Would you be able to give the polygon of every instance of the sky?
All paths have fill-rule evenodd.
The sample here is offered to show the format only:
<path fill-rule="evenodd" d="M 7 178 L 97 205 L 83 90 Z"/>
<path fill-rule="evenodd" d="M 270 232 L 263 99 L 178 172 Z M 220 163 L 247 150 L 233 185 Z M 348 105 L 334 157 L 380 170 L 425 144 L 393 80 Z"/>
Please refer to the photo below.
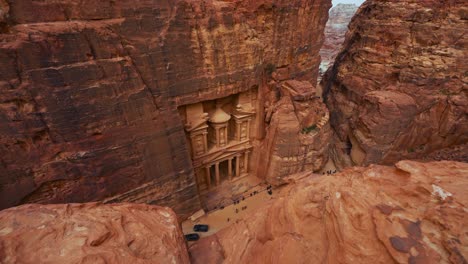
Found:
<path fill-rule="evenodd" d="M 359 6 L 360 5 L 365 1 L 363 0 L 332 0 L 333 5 L 339 4 L 340 3 L 351 4 L 351 3 L 355 4 Z"/>

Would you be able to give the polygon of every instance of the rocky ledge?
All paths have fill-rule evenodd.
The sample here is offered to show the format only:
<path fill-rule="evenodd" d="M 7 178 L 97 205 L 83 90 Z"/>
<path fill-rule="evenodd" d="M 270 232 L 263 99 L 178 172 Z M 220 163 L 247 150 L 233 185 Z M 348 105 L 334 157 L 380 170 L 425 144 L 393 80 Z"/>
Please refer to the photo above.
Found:
<path fill-rule="evenodd" d="M 411 161 L 400 161 L 393 167 L 375 165 L 365 168 L 361 167 L 349 168 L 341 173 L 329 176 L 307 177 L 285 190 L 281 195 L 256 213 L 211 236 L 201 240 L 190 248 L 192 263 L 369 263 L 466 263 L 468 256 L 468 221 L 466 217 L 466 205 L 468 201 L 468 164 L 449 161 L 422 163 Z"/>
<path fill-rule="evenodd" d="M 122 204 L 106 205 L 94 203 L 82 204 L 41 205 L 30 204 L 4 210 L 0 212 L 0 263 L 146 263 L 189 263 L 185 242 L 175 214 L 171 209 L 157 206 L 130 204 Z"/>

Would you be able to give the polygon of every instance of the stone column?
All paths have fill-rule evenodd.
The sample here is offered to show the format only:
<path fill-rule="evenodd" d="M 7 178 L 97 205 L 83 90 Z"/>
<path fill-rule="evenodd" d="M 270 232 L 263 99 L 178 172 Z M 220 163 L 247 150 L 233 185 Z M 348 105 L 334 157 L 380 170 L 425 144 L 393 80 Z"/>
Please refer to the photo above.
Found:
<path fill-rule="evenodd" d="M 237 133 L 236 137 L 237 141 L 240 141 L 241 139 L 241 126 L 242 122 L 236 121 L 237 129 Z"/>
<path fill-rule="evenodd" d="M 248 173 L 249 153 L 251 151 L 246 151 L 244 154 L 244 172 L 247 173 Z"/>
<path fill-rule="evenodd" d="M 227 137 L 226 128 L 224 127 L 220 127 L 219 130 L 219 141 L 220 147 L 223 147 L 227 145 L 226 135 Z"/>
<path fill-rule="evenodd" d="M 216 145 L 219 149 L 220 145 L 220 134 L 219 127 L 215 127 L 216 131 Z"/>
<path fill-rule="evenodd" d="M 236 164 L 235 177 L 239 177 L 240 175 L 240 155 L 236 155 Z"/>
<path fill-rule="evenodd" d="M 248 141 L 250 138 L 250 126 L 251 120 L 250 117 L 247 121 L 247 133 L 246 135 Z"/>
<path fill-rule="evenodd" d="M 232 159 L 234 158 L 229 158 L 228 161 L 228 175 L 230 182 L 232 179 Z"/>
<path fill-rule="evenodd" d="M 208 187 L 209 190 L 211 187 L 211 183 L 210 170 L 210 166 L 206 166 L 208 167 L 205 167 L 205 175 L 206 179 L 205 177 Z"/>
<path fill-rule="evenodd" d="M 225 145 L 228 145 L 228 127 L 227 126 L 223 128 L 225 131 L 224 135 L 225 137 Z"/>
<path fill-rule="evenodd" d="M 215 165 L 216 181 L 216 185 L 219 186 L 220 182 L 220 178 L 219 167 L 219 163 L 218 161 Z"/>
<path fill-rule="evenodd" d="M 229 124 L 223 129 L 227 132 L 223 134 L 225 135 L 224 136 L 226 140 L 226 146 L 229 142 Z"/>

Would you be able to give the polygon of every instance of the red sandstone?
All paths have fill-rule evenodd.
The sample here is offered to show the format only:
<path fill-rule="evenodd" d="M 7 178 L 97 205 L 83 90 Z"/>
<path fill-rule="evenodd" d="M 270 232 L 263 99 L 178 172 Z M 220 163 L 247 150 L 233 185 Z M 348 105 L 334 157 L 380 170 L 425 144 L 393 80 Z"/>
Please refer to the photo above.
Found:
<path fill-rule="evenodd" d="M 348 25 L 358 8 L 358 6 L 351 4 L 339 4 L 330 9 L 329 16 L 325 29 L 325 41 L 320 51 L 321 61 L 320 68 L 319 70 L 322 76 L 328 68 L 328 67 L 332 65 L 336 57 L 340 51 L 344 42 L 346 33 L 348 29 Z"/>
<path fill-rule="evenodd" d="M 251 131 L 254 148 L 250 156 L 250 172 L 253 176 L 266 174 L 258 159 L 272 159 L 272 154 L 263 152 L 262 146 L 268 144 L 267 129 L 264 119 L 268 73 L 275 68 L 284 80 L 299 79 L 312 83 L 316 82 L 320 48 L 330 0 L 197 1 L 193 0 L 110 1 L 41 1 L 23 0 L 2 2 L 0 4 L 0 160 L 0 209 L 24 203 L 55 203 L 101 201 L 117 202 L 124 201 L 168 205 L 183 219 L 201 208 L 196 179 L 184 122 L 178 109 L 187 105 L 224 98 L 248 91 L 258 91 L 255 120 L 258 130 Z M 297 162 L 291 165 L 291 171 L 319 167 L 322 161 L 314 165 Z M 293 156 L 303 151 L 303 144 L 297 145 L 294 137 L 288 147 Z M 327 159 L 326 150 L 316 147 L 317 155 Z"/>
<path fill-rule="evenodd" d="M 171 209 L 156 206 L 129 204 L 115 204 L 111 205 L 95 204 L 63 204 L 59 205 L 25 205 L 0 211 L 0 262 L 5 264 L 14 263 L 140 263 L 189 263 L 185 242 L 175 214 Z"/>
<path fill-rule="evenodd" d="M 466 58 L 468 43 L 466 20 L 466 1 L 420 1 L 406 0 L 404 1 L 366 1 L 351 22 L 343 48 L 334 65 L 324 78 L 324 92 L 331 115 L 330 121 L 339 141 L 333 148 L 335 162 L 340 166 L 363 165 L 375 163 L 392 164 L 402 159 L 418 159 L 441 156 L 446 159 L 468 162 L 467 155 L 456 151 L 451 153 L 450 149 L 465 148 L 468 141 L 468 104 L 466 78 L 465 73 L 468 69 Z"/>
<path fill-rule="evenodd" d="M 419 163 L 412 161 L 401 161 L 393 167 L 373 165 L 366 168 L 349 168 L 340 173 L 329 176 L 316 176 L 310 175 L 290 186 L 277 198 L 254 214 L 211 236 L 203 239 L 190 247 L 191 259 L 193 263 L 368 263 L 466 263 L 468 256 L 468 222 L 464 205 L 468 202 L 468 167 L 466 163 L 448 162 Z"/>

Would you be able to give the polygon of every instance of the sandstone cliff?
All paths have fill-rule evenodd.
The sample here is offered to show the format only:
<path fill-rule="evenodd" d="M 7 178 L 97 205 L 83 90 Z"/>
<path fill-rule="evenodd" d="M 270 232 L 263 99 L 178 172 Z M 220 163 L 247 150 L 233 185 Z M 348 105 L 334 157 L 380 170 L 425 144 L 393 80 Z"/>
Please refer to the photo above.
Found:
<path fill-rule="evenodd" d="M 0 212 L 0 262 L 5 264 L 14 263 L 140 263 L 190 263 L 184 239 L 175 214 L 171 209 L 154 206 L 129 204 L 116 204 L 112 205 L 90 204 L 34 205 L 30 204 L 4 210 Z"/>
<path fill-rule="evenodd" d="M 401 161 L 393 167 L 375 165 L 365 168 L 349 168 L 338 174 L 327 176 L 307 177 L 285 191 L 276 199 L 253 215 L 246 218 L 212 236 L 202 239 L 190 248 L 191 259 L 193 263 L 400 263 L 466 263 L 468 258 L 468 223 L 465 206 L 468 202 L 468 164 L 448 161 L 427 163 L 420 163 L 412 161 Z"/>
<path fill-rule="evenodd" d="M 466 1 L 385 1 L 369 0 L 363 4 L 350 24 L 343 50 L 337 57 L 335 64 L 328 72 L 324 82 L 327 104 L 331 113 L 331 123 L 338 137 L 340 143 L 335 146 L 335 160 L 342 165 L 379 163 L 390 164 L 402 159 L 424 158 L 441 149 L 445 149 L 444 158 L 467 161 L 466 152 L 455 152 L 451 154 L 447 150 L 454 147 L 467 149 L 468 133 L 467 63 L 466 58 L 468 43 L 467 10 Z"/>
<path fill-rule="evenodd" d="M 35 1 L 29 0 L 1 1 L 0 5 L 0 134 L 0 209 L 29 202 L 52 203 L 96 201 L 101 200 L 143 202 L 171 206 L 182 218 L 200 208 L 191 160 L 184 132 L 184 126 L 177 110 L 178 106 L 216 99 L 252 89 L 264 90 L 265 69 L 269 65 L 282 70 L 288 79 L 297 78 L 315 83 L 319 61 L 318 53 L 323 41 L 323 31 L 331 0 L 197 1 L 193 0 L 105 1 Z M 263 141 L 266 131 L 257 132 L 258 146 Z M 263 109 L 259 109 L 258 118 L 263 121 Z M 261 108 L 265 102 L 260 97 Z"/>
<path fill-rule="evenodd" d="M 292 174 L 304 171 L 318 171 L 327 163 L 329 155 L 328 151 L 332 136 L 329 120 L 329 112 L 322 100 L 316 94 L 316 89 L 310 83 L 293 80 L 281 82 L 275 74 L 276 81 L 269 82 L 269 90 L 266 102 L 266 134 L 264 143 L 262 146 L 263 156 L 269 159 L 261 158 L 258 169 L 259 176 L 264 176 L 270 184 L 282 184 L 283 178 Z"/>
<path fill-rule="evenodd" d="M 348 29 L 348 25 L 358 8 L 358 6 L 351 4 L 339 4 L 330 9 L 329 16 L 325 29 L 325 42 L 320 50 L 321 62 L 319 72 L 321 77 L 329 67 L 333 63 L 343 44 L 345 39 L 345 35 Z"/>

